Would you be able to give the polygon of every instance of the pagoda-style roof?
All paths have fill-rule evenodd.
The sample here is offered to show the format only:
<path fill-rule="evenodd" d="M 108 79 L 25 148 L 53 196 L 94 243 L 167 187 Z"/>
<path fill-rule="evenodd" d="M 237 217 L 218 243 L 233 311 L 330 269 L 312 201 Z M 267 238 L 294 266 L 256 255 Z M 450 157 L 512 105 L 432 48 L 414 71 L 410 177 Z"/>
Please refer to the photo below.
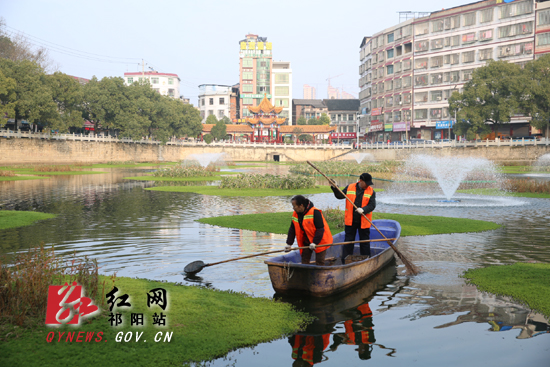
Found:
<path fill-rule="evenodd" d="M 286 125 L 287 126 L 281 126 L 279 132 L 281 133 L 285 133 L 289 134 L 294 133 L 294 129 L 300 129 L 302 133 L 311 133 L 309 134 L 318 133 L 329 133 L 337 130 L 337 126 L 323 125 L 294 125 L 290 126 Z"/>
<path fill-rule="evenodd" d="M 249 126 L 244 124 L 226 124 L 226 132 L 227 134 L 238 133 L 252 133 L 253 129 Z M 215 125 L 213 124 L 203 124 L 202 127 L 202 133 L 207 134 L 205 133 L 210 133 L 212 129 Z"/>
<path fill-rule="evenodd" d="M 261 112 L 266 113 L 273 113 L 278 114 L 283 110 L 283 106 L 277 107 L 273 106 L 267 97 L 264 93 L 264 98 L 258 106 L 249 106 L 248 109 L 251 113 L 257 114 Z"/>
<path fill-rule="evenodd" d="M 260 123 L 268 125 L 275 123 L 278 125 L 281 125 L 286 122 L 286 118 L 280 118 L 272 116 L 257 116 L 253 117 L 247 117 L 245 121 L 253 125 Z"/>

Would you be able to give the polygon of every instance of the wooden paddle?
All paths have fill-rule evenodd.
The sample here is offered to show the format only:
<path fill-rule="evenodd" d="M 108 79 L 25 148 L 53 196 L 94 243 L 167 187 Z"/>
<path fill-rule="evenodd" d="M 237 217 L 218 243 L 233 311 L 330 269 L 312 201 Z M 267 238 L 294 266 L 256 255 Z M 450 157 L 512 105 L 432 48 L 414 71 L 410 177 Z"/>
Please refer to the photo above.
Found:
<path fill-rule="evenodd" d="M 375 228 L 394 251 L 406 267 L 408 272 L 413 275 L 417 275 L 418 271 L 416 267 L 394 246 L 391 240 L 387 239 L 384 235 L 372 222 L 363 212 L 362 216 Z M 329 178 L 314 165 L 311 162 L 307 161 L 307 163 L 320 173 L 324 177 L 328 180 L 330 184 L 338 190 L 353 206 L 356 210 L 358 208 L 352 200 L 338 187 L 334 181 Z M 357 243 L 358 241 L 354 242 Z"/>
<path fill-rule="evenodd" d="M 284 249 L 280 250 L 277 250 L 245 256 L 222 261 L 213 263 L 206 264 L 200 260 L 192 262 L 185 266 L 184 272 L 190 274 L 195 274 L 199 272 L 206 267 L 228 262 L 233 261 L 254 257 L 277 253 L 285 251 Z M 356 243 L 387 241 L 384 239 L 379 239 L 377 240 L 371 240 L 353 241 L 321 245 L 317 247 L 326 247 Z M 309 247 L 296 247 L 291 250 L 302 249 L 309 249 Z M 390 240 L 395 240 L 394 238 Z"/>

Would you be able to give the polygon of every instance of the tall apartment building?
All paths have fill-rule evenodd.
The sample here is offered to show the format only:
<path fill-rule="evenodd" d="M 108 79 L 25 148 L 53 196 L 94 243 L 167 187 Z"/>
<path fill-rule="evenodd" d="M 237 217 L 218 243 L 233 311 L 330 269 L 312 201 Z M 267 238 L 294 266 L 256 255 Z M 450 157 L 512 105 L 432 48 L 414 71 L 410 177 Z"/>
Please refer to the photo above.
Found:
<path fill-rule="evenodd" d="M 536 35 L 535 44 L 535 57 L 537 58 L 546 53 L 550 53 L 550 1 L 543 1 L 535 3 L 536 9 L 536 27 L 535 31 Z"/>
<path fill-rule="evenodd" d="M 500 0 L 488 0 L 431 13 L 429 16 L 408 20 L 363 39 L 360 50 L 361 65 L 359 70 L 360 74 L 361 125 L 368 129 L 367 138 L 371 140 L 401 140 L 412 137 L 431 139 L 449 138 L 449 126 L 455 114 L 449 109 L 447 100 L 453 91 L 462 91 L 464 84 L 470 80 L 474 69 L 485 65 L 488 59 L 501 60 L 522 64 L 534 58 L 535 20 L 535 1 L 527 0 L 504 3 Z M 503 135 L 529 135 L 529 125 L 526 117 L 517 115 L 512 118 L 511 128 L 493 133 Z"/>
<path fill-rule="evenodd" d="M 128 72 L 124 73 L 124 79 L 126 84 L 129 85 L 137 81 L 148 81 L 153 89 L 162 95 L 166 95 L 175 98 L 180 98 L 180 79 L 177 74 L 167 73 L 162 73 L 155 71 L 150 71 L 148 72 Z"/>
<path fill-rule="evenodd" d="M 258 106 L 266 94 L 268 99 L 272 99 L 272 86 L 271 82 L 272 66 L 272 43 L 267 41 L 267 37 L 259 37 L 258 35 L 248 34 L 245 39 L 240 41 L 240 50 L 239 54 L 240 60 L 240 75 L 239 79 L 240 89 L 240 95 L 241 117 L 253 116 L 247 107 L 252 106 Z"/>
<path fill-rule="evenodd" d="M 278 61 L 272 61 L 272 78 L 271 82 L 273 94 L 272 95 L 273 105 L 276 107 L 283 107 L 283 109 L 277 116 L 287 118 L 285 125 L 292 125 L 292 71 L 290 62 Z"/>
<path fill-rule="evenodd" d="M 307 85 L 303 85 L 303 99 L 316 99 L 316 88 L 308 85 L 306 84 Z"/>

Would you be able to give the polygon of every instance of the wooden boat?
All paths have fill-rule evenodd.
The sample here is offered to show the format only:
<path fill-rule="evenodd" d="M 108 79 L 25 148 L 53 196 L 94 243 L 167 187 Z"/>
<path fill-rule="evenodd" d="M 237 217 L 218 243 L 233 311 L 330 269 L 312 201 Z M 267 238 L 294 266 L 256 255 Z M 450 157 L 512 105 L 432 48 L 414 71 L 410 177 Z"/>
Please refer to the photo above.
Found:
<path fill-rule="evenodd" d="M 325 265 L 321 266 L 315 265 L 314 255 L 311 264 L 301 264 L 301 256 L 298 250 L 264 261 L 268 266 L 268 270 L 273 287 L 276 292 L 282 294 L 290 294 L 295 293 L 317 297 L 324 297 L 341 292 L 374 275 L 390 262 L 394 256 L 394 250 L 384 241 L 371 242 L 371 257 L 365 258 L 359 255 L 359 244 L 355 244 L 352 258 L 359 259 L 350 263 L 342 263 L 343 246 L 331 246 L 327 251 Z M 384 219 L 372 221 L 386 238 L 396 238 L 391 242 L 395 245 L 400 236 L 401 228 L 397 221 Z M 341 232 L 333 236 L 333 243 L 344 242 L 345 234 Z M 384 238 L 372 227 L 370 234 L 371 240 Z"/>

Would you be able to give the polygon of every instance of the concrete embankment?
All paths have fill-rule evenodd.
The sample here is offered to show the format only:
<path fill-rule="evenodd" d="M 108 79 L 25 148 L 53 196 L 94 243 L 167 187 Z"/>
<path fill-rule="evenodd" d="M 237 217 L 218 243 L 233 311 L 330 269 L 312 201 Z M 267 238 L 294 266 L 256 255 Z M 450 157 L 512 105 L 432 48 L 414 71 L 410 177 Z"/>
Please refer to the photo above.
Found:
<path fill-rule="evenodd" d="M 132 161 L 137 162 L 172 161 L 180 161 L 192 154 L 209 153 L 226 153 L 229 159 L 235 161 L 307 161 L 322 161 L 337 158 L 350 153 L 362 152 L 369 153 L 377 160 L 404 160 L 413 154 L 428 154 L 442 157 L 449 156 L 474 157 L 483 157 L 495 162 L 512 161 L 529 163 L 534 161 L 542 155 L 550 152 L 550 146 L 543 145 L 531 146 L 488 146 L 449 148 L 382 149 L 369 149 L 360 151 L 345 149 L 328 149 L 312 146 L 245 146 L 241 145 L 211 146 L 187 146 L 142 144 L 110 142 L 99 142 L 33 139 L 8 139 L 0 138 L 0 165 L 25 164 L 65 164 L 74 163 L 83 164 Z"/>

